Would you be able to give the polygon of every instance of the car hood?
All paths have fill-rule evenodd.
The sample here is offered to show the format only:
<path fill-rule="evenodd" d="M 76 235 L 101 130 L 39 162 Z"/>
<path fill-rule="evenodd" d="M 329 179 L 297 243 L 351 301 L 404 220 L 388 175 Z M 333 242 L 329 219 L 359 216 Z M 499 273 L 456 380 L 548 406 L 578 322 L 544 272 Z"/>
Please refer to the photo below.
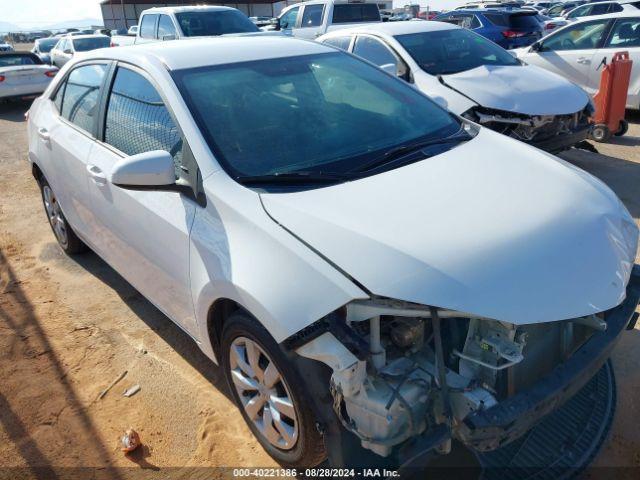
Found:
<path fill-rule="evenodd" d="M 638 227 L 612 191 L 601 182 L 580 169 L 534 148 L 482 128 L 476 138 L 445 153 L 381 174 L 338 185 L 292 193 L 261 193 L 264 208 L 274 220 L 374 295 L 456 310 L 517 324 L 537 323 L 578 317 L 612 308 L 623 300 L 637 249 Z"/>
<path fill-rule="evenodd" d="M 449 86 L 470 98 L 483 107 L 528 115 L 554 115 L 575 113 L 583 109 L 589 101 L 587 94 L 580 87 L 553 73 L 532 65 L 514 66 L 484 66 L 451 75 L 443 75 L 442 80 Z"/>

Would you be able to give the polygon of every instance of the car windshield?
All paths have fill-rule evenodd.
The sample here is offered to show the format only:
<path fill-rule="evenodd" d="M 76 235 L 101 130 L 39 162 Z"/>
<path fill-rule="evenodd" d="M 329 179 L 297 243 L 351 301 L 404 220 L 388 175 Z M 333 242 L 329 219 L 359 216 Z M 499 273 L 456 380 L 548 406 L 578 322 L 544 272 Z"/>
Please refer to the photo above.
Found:
<path fill-rule="evenodd" d="M 341 173 L 357 170 L 393 147 L 416 141 L 445 138 L 460 131 L 461 125 L 456 118 L 410 86 L 372 66 L 345 53 L 330 53 L 289 57 L 174 71 L 174 78 L 210 147 L 227 171 L 233 176 L 263 176 L 304 171 Z"/>
<path fill-rule="evenodd" d="M 394 36 L 396 39 L 423 70 L 432 75 L 452 74 L 473 69 L 484 65 L 503 66 L 517 66 L 522 64 L 516 58 L 500 47 L 489 40 L 468 30 L 455 28 L 444 30 Z"/>
<path fill-rule="evenodd" d="M 215 36 L 236 33 L 258 32 L 260 31 L 253 22 L 241 12 L 234 10 L 220 10 L 216 11 L 184 12 L 175 14 L 178 22 L 185 36 L 189 37 L 210 36 Z"/>
<path fill-rule="evenodd" d="M 93 37 L 91 38 L 77 38 L 73 40 L 73 44 L 76 51 L 80 51 L 80 52 L 93 50 L 103 48 L 110 47 L 110 39 L 107 37 Z"/>
<path fill-rule="evenodd" d="M 49 53 L 56 44 L 58 41 L 58 39 L 54 38 L 53 39 L 49 39 L 43 40 L 38 41 L 38 50 L 42 53 Z"/>
<path fill-rule="evenodd" d="M 28 65 L 34 65 L 42 63 L 35 55 L 25 54 L 15 54 L 11 55 L 4 55 L 0 56 L 0 67 L 6 67 Z"/>

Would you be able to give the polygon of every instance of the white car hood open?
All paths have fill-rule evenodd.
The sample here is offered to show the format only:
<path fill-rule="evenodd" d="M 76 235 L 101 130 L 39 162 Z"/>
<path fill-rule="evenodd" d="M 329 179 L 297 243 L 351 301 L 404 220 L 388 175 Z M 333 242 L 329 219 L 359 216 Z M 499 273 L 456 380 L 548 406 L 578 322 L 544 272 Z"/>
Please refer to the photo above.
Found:
<path fill-rule="evenodd" d="M 485 66 L 455 74 L 442 76 L 443 81 L 449 86 L 470 98 L 483 107 L 529 115 L 548 115 L 571 114 L 581 111 L 588 103 L 589 97 L 581 88 L 567 80 L 553 73 L 532 65 L 514 66 Z"/>
<path fill-rule="evenodd" d="M 375 295 L 456 310 L 517 324 L 537 323 L 578 317 L 612 308 L 623 300 L 637 248 L 638 230 L 630 215 L 617 198 L 602 182 L 563 161 L 516 141 L 483 129 L 478 137 L 445 153 L 392 171 L 339 185 L 292 193 L 262 193 L 261 197 L 266 210 L 271 217 Z"/>

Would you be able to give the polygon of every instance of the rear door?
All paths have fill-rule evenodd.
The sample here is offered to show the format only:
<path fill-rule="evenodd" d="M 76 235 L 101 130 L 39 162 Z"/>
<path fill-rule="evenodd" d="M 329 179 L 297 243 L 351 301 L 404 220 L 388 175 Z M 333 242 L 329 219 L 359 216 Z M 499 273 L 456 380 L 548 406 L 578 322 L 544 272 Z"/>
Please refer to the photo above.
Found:
<path fill-rule="evenodd" d="M 147 43 L 157 41 L 157 27 L 159 15 L 157 14 L 143 14 L 142 17 L 135 43 Z"/>
<path fill-rule="evenodd" d="M 38 156 L 42 161 L 46 176 L 58 198 L 64 214 L 70 224 L 78 234 L 92 245 L 91 228 L 93 221 L 88 192 L 88 179 L 90 174 L 87 163 L 94 145 L 98 116 L 99 102 L 109 63 L 104 62 L 78 65 L 72 69 L 51 98 L 43 101 L 43 107 L 39 111 L 35 124 L 38 128 Z"/>
<path fill-rule="evenodd" d="M 195 201 L 187 195 L 173 191 L 145 190 L 132 190 L 114 186 L 107 180 L 116 163 L 127 156 L 155 150 L 166 150 L 174 157 L 176 176 L 182 184 L 197 188 L 199 172 L 190 150 L 166 102 L 153 82 L 143 71 L 128 65 L 119 65 L 115 72 L 111 89 L 103 106 L 105 113 L 101 139 L 92 153 L 89 168 L 99 177 L 89 185 L 93 210 L 96 216 L 96 248 L 105 259 L 134 286 L 167 315 L 192 335 L 196 333 L 189 281 L 189 236 L 197 205 Z"/>
<path fill-rule="evenodd" d="M 323 19 L 326 11 L 325 4 L 312 4 L 302 6 L 302 15 L 299 27 L 295 27 L 293 32 L 295 37 L 310 39 L 314 39 L 322 34 L 324 29 L 323 26 Z"/>
<path fill-rule="evenodd" d="M 612 56 L 617 52 L 628 52 L 630 57 L 633 62 L 627 100 L 627 108 L 640 109 L 640 17 L 632 17 L 628 18 L 617 18 L 611 28 L 603 47 L 595 52 L 588 85 L 590 94 L 598 90 L 602 71 L 602 66 L 611 62 Z"/>
<path fill-rule="evenodd" d="M 594 63 L 594 57 L 596 50 L 602 46 L 611 21 L 607 19 L 599 19 L 569 25 L 558 31 L 551 34 L 540 42 L 539 51 L 532 48 L 520 57 L 527 63 L 536 65 L 559 74 L 579 85 L 593 95 L 593 90 L 590 86 L 590 80 L 592 69 L 598 68 Z"/>

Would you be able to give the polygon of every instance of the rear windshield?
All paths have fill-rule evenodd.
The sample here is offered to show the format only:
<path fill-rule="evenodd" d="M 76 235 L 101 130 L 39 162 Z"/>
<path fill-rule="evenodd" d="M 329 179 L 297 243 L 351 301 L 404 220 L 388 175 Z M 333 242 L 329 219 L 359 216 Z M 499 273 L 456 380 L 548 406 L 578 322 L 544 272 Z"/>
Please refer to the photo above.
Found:
<path fill-rule="evenodd" d="M 538 28 L 539 24 L 536 18 L 536 12 L 532 12 L 531 14 L 527 13 L 526 14 L 520 13 L 515 14 L 513 13 L 488 13 L 484 15 L 495 25 L 513 28 Z"/>
<path fill-rule="evenodd" d="M 52 39 L 40 40 L 38 43 L 38 47 L 39 51 L 43 53 L 47 53 L 51 51 L 58 41 L 57 37 Z"/>
<path fill-rule="evenodd" d="M 42 64 L 42 62 L 37 56 L 30 54 L 12 54 L 10 55 L 4 55 L 0 56 L 0 67 L 5 67 L 27 65 L 33 65 Z"/>
<path fill-rule="evenodd" d="M 370 22 L 376 22 L 380 20 L 379 10 L 377 4 L 338 4 L 334 6 L 332 23 L 347 23 Z"/>
<path fill-rule="evenodd" d="M 516 66 L 521 65 L 519 61 L 505 50 L 487 39 L 468 30 L 459 28 L 453 29 L 394 36 L 396 39 L 423 70 L 432 75 L 441 75 L 452 74 L 473 69 L 484 65 L 501 66 Z"/>
<path fill-rule="evenodd" d="M 184 12 L 175 15 L 185 36 L 189 37 L 212 36 L 237 33 L 257 32 L 261 30 L 246 16 L 241 12 L 233 10 L 218 11 Z"/>
<path fill-rule="evenodd" d="M 106 48 L 110 46 L 110 39 L 107 37 L 94 37 L 92 38 L 77 38 L 73 40 L 73 44 L 76 51 L 80 51 L 80 52 L 93 50 L 102 48 Z"/>

